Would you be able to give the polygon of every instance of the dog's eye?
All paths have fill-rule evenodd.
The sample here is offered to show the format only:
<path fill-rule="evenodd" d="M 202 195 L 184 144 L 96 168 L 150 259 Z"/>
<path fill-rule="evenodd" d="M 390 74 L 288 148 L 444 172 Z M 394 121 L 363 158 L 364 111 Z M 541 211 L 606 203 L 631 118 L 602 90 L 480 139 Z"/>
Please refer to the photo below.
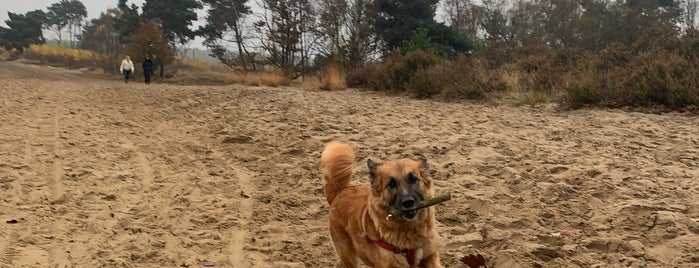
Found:
<path fill-rule="evenodd" d="M 410 184 L 414 184 L 418 182 L 418 178 L 413 173 L 409 173 L 407 179 L 407 180 Z"/>
<path fill-rule="evenodd" d="M 395 189 L 397 186 L 397 182 L 394 178 L 390 178 L 390 179 L 387 185 L 387 188 L 391 189 Z"/>

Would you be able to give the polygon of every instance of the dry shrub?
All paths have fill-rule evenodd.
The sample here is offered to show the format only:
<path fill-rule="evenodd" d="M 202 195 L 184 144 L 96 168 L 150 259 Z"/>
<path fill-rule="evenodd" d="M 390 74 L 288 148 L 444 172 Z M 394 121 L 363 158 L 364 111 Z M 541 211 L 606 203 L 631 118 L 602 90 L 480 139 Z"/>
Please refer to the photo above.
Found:
<path fill-rule="evenodd" d="M 699 58 L 699 29 L 695 29 L 689 28 L 691 29 L 687 29 L 681 40 L 682 44 L 682 54 L 687 58 L 691 59 L 695 59 Z"/>
<path fill-rule="evenodd" d="M 534 90 L 531 85 L 534 83 L 534 76 L 530 73 L 524 72 L 518 69 L 516 64 L 506 64 L 495 70 L 489 71 L 493 73 L 494 71 L 506 90 L 502 91 L 496 91 L 488 94 L 488 98 L 497 103 L 504 103 L 517 106 L 522 106 L 524 105 L 533 106 L 558 100 L 563 93 L 556 91 L 555 92 L 539 90 Z M 569 73 L 561 80 L 573 80 L 569 77 L 574 74 Z"/>
<path fill-rule="evenodd" d="M 287 86 L 291 84 L 291 80 L 288 76 L 282 75 L 284 74 L 273 72 L 266 72 L 262 73 L 257 73 L 258 78 L 261 84 L 263 85 L 275 87 L 282 86 Z M 250 74 L 247 75 L 250 76 Z"/>
<path fill-rule="evenodd" d="M 623 44 L 619 43 L 612 43 L 607 47 L 599 52 L 596 56 L 595 61 L 595 68 L 602 71 L 612 70 L 619 67 L 625 67 L 631 59 L 633 57 L 631 49 L 627 46 Z"/>
<path fill-rule="evenodd" d="M 663 105 L 672 108 L 680 108 L 690 105 L 699 105 L 699 65 L 697 60 L 689 60 L 677 54 L 665 51 L 659 51 L 654 53 L 641 53 L 632 60 L 629 65 L 630 74 L 628 74 L 624 87 L 634 104 L 642 105 L 643 106 L 657 104 Z"/>
<path fill-rule="evenodd" d="M 622 88 L 624 72 L 626 72 L 625 66 L 631 56 L 628 52 L 627 47 L 619 44 L 612 44 L 608 48 L 601 51 L 590 61 L 583 61 L 579 63 L 575 79 L 564 87 L 564 97 L 562 101 L 565 106 L 575 109 L 594 105 L 615 107 L 625 105 L 619 101 L 623 101 L 629 96 L 623 96 Z M 614 77 L 620 75 L 623 77 Z"/>
<path fill-rule="evenodd" d="M 322 85 L 319 78 L 315 76 L 306 76 L 308 77 L 303 77 L 301 81 L 299 83 L 298 81 L 298 86 L 306 90 L 316 90 L 321 89 Z M 293 82 L 292 85 L 294 85 Z"/>
<path fill-rule="evenodd" d="M 682 42 L 675 29 L 670 25 L 666 25 L 656 24 L 644 30 L 642 34 L 633 43 L 630 48 L 637 54 L 646 51 L 657 51 L 662 50 L 676 52 L 676 49 L 682 47 Z"/>
<path fill-rule="evenodd" d="M 500 77 L 497 71 L 489 69 L 484 61 L 471 59 L 462 56 L 454 61 L 446 61 L 432 66 L 426 69 L 420 70 L 415 74 L 408 85 L 406 86 L 408 91 L 415 96 L 420 97 L 431 97 L 436 96 L 446 99 L 463 99 L 480 100 L 486 98 L 489 92 L 500 91 L 506 89 L 507 85 Z"/>
<path fill-rule="evenodd" d="M 418 98 L 428 98 L 437 97 L 445 99 L 467 99 L 478 100 L 486 98 L 489 92 L 500 91 L 507 89 L 507 83 L 501 79 L 498 71 L 490 69 L 485 61 L 477 59 L 472 59 L 462 55 L 453 61 L 442 60 L 431 51 L 411 51 L 403 55 L 395 53 L 388 58 L 383 65 L 379 66 L 369 80 L 370 85 L 374 90 L 397 91 L 405 91 Z"/>
<path fill-rule="evenodd" d="M 519 82 L 525 78 L 522 78 L 523 74 L 511 64 L 508 64 L 503 66 L 496 71 L 500 74 L 500 78 L 505 84 L 507 89 L 520 92 L 528 90 Z"/>
<path fill-rule="evenodd" d="M 636 55 L 623 53 L 624 57 L 614 56 L 609 56 L 612 51 L 608 50 L 600 54 L 594 63 L 589 64 L 586 72 L 580 74 L 580 79 L 566 88 L 566 95 L 565 104 L 572 109 L 588 105 L 594 105 L 614 107 L 627 106 L 639 106 L 643 107 L 661 105 L 669 108 L 678 109 L 688 106 L 699 106 L 699 61 L 695 58 L 687 58 L 672 52 L 661 50 L 650 52 L 642 52 Z M 618 51 L 617 47 L 613 50 Z"/>
<path fill-rule="evenodd" d="M 438 64 L 425 69 L 417 70 L 408 83 L 405 84 L 405 90 L 409 92 L 413 96 L 419 98 L 430 98 L 440 93 L 443 88 L 456 86 L 459 82 L 449 78 L 451 77 L 446 72 L 450 70 L 447 64 Z"/>
<path fill-rule="evenodd" d="M 371 77 L 368 82 L 371 89 L 382 91 L 406 91 L 408 86 L 411 82 L 412 77 L 419 71 L 424 70 L 436 64 L 440 61 L 439 57 L 431 51 L 417 50 L 406 53 L 404 56 L 398 51 L 395 52 L 386 59 L 383 65 L 377 68 L 376 72 Z"/>
<path fill-rule="evenodd" d="M 372 62 L 361 63 L 360 65 L 350 69 L 346 73 L 346 82 L 348 87 L 369 87 L 369 82 L 371 78 L 375 74 L 379 67 L 379 64 Z"/>
<path fill-rule="evenodd" d="M 565 95 L 563 99 L 563 104 L 572 109 L 576 109 L 591 105 L 612 106 L 609 104 L 613 103 L 611 95 L 615 91 L 608 90 L 608 87 L 602 85 L 606 84 L 606 82 L 602 80 L 598 80 L 599 74 L 590 69 L 588 72 L 580 73 L 579 80 L 575 81 L 565 88 Z"/>
<path fill-rule="evenodd" d="M 11 52 L 5 49 L 1 48 L 0 49 L 0 60 L 6 60 L 10 59 Z"/>
<path fill-rule="evenodd" d="M 343 90 L 347 88 L 345 78 L 340 68 L 337 64 L 332 64 L 332 63 L 325 66 L 323 74 L 321 80 L 321 89 L 326 90 Z"/>
<path fill-rule="evenodd" d="M 482 53 L 485 59 L 487 59 L 489 66 L 495 68 L 513 62 L 518 56 L 518 46 L 512 43 L 506 42 L 494 42 L 489 44 L 483 49 Z"/>

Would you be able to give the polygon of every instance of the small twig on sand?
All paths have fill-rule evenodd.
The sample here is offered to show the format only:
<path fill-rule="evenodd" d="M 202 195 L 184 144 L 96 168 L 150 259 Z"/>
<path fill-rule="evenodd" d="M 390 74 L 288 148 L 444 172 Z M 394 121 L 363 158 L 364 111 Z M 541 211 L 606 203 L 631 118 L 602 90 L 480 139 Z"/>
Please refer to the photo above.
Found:
<path fill-rule="evenodd" d="M 447 193 L 445 194 L 439 195 L 429 199 L 423 200 L 422 200 L 416 208 L 411 210 L 395 209 L 393 209 L 389 215 L 387 217 L 388 220 L 392 220 L 394 217 L 402 215 L 408 213 L 408 212 L 420 209 L 439 204 L 440 203 L 447 201 L 451 199 L 451 193 Z"/>

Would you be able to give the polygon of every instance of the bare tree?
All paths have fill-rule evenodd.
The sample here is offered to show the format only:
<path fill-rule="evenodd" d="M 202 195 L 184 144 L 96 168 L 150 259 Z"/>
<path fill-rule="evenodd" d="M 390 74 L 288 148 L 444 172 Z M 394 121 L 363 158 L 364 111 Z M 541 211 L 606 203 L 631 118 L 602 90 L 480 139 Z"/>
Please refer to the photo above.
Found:
<path fill-rule="evenodd" d="M 353 68 L 364 62 L 369 58 L 371 54 L 376 52 L 377 48 L 375 34 L 372 28 L 374 21 L 374 14 L 372 14 L 372 1 L 368 0 L 353 0 L 349 2 L 348 11 L 348 18 L 346 22 L 347 34 L 347 44 L 343 54 L 347 61 L 349 67 Z"/>
<path fill-rule="evenodd" d="M 348 20 L 348 4 L 346 0 L 319 0 L 320 20 L 320 33 L 326 43 L 324 54 L 332 55 L 336 56 L 339 55 L 346 43 L 345 26 Z"/>
<path fill-rule="evenodd" d="M 698 26 L 697 23 L 697 17 L 699 14 L 699 1 L 695 0 L 685 0 L 684 7 L 685 7 L 684 14 L 684 23 L 687 29 L 694 29 Z"/>
<path fill-rule="evenodd" d="M 507 4 L 506 0 L 483 0 L 484 18 L 481 25 L 486 34 L 486 38 L 493 41 L 510 41 L 514 38 L 514 34 L 511 28 Z"/>
<path fill-rule="evenodd" d="M 485 8 L 474 3 L 470 0 L 444 0 L 443 4 L 446 15 L 446 20 L 449 24 L 452 27 L 464 34 L 472 40 L 479 39 L 479 31 L 482 31 L 481 26 L 485 18 Z"/>
<path fill-rule="evenodd" d="M 267 54 L 268 63 L 282 69 L 284 73 L 290 77 L 295 78 L 304 72 L 309 62 L 310 51 L 315 43 L 313 35 L 311 31 L 315 26 L 315 14 L 312 6 L 308 0 L 293 0 L 289 1 L 279 0 L 262 0 L 259 4 L 265 10 L 258 21 L 254 25 L 259 37 L 261 47 Z"/>

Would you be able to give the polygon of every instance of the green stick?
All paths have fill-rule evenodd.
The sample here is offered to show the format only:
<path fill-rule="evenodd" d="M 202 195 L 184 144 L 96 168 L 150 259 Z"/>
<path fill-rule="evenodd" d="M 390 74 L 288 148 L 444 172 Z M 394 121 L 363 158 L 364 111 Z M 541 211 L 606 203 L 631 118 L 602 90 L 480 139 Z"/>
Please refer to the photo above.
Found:
<path fill-rule="evenodd" d="M 394 209 L 391 212 L 387 217 L 388 220 L 392 220 L 394 217 L 402 215 L 408 212 L 420 209 L 439 204 L 440 203 L 447 201 L 451 199 L 451 193 L 447 193 L 445 194 L 439 195 L 429 199 L 423 200 L 419 203 L 418 207 L 412 210 Z"/>

